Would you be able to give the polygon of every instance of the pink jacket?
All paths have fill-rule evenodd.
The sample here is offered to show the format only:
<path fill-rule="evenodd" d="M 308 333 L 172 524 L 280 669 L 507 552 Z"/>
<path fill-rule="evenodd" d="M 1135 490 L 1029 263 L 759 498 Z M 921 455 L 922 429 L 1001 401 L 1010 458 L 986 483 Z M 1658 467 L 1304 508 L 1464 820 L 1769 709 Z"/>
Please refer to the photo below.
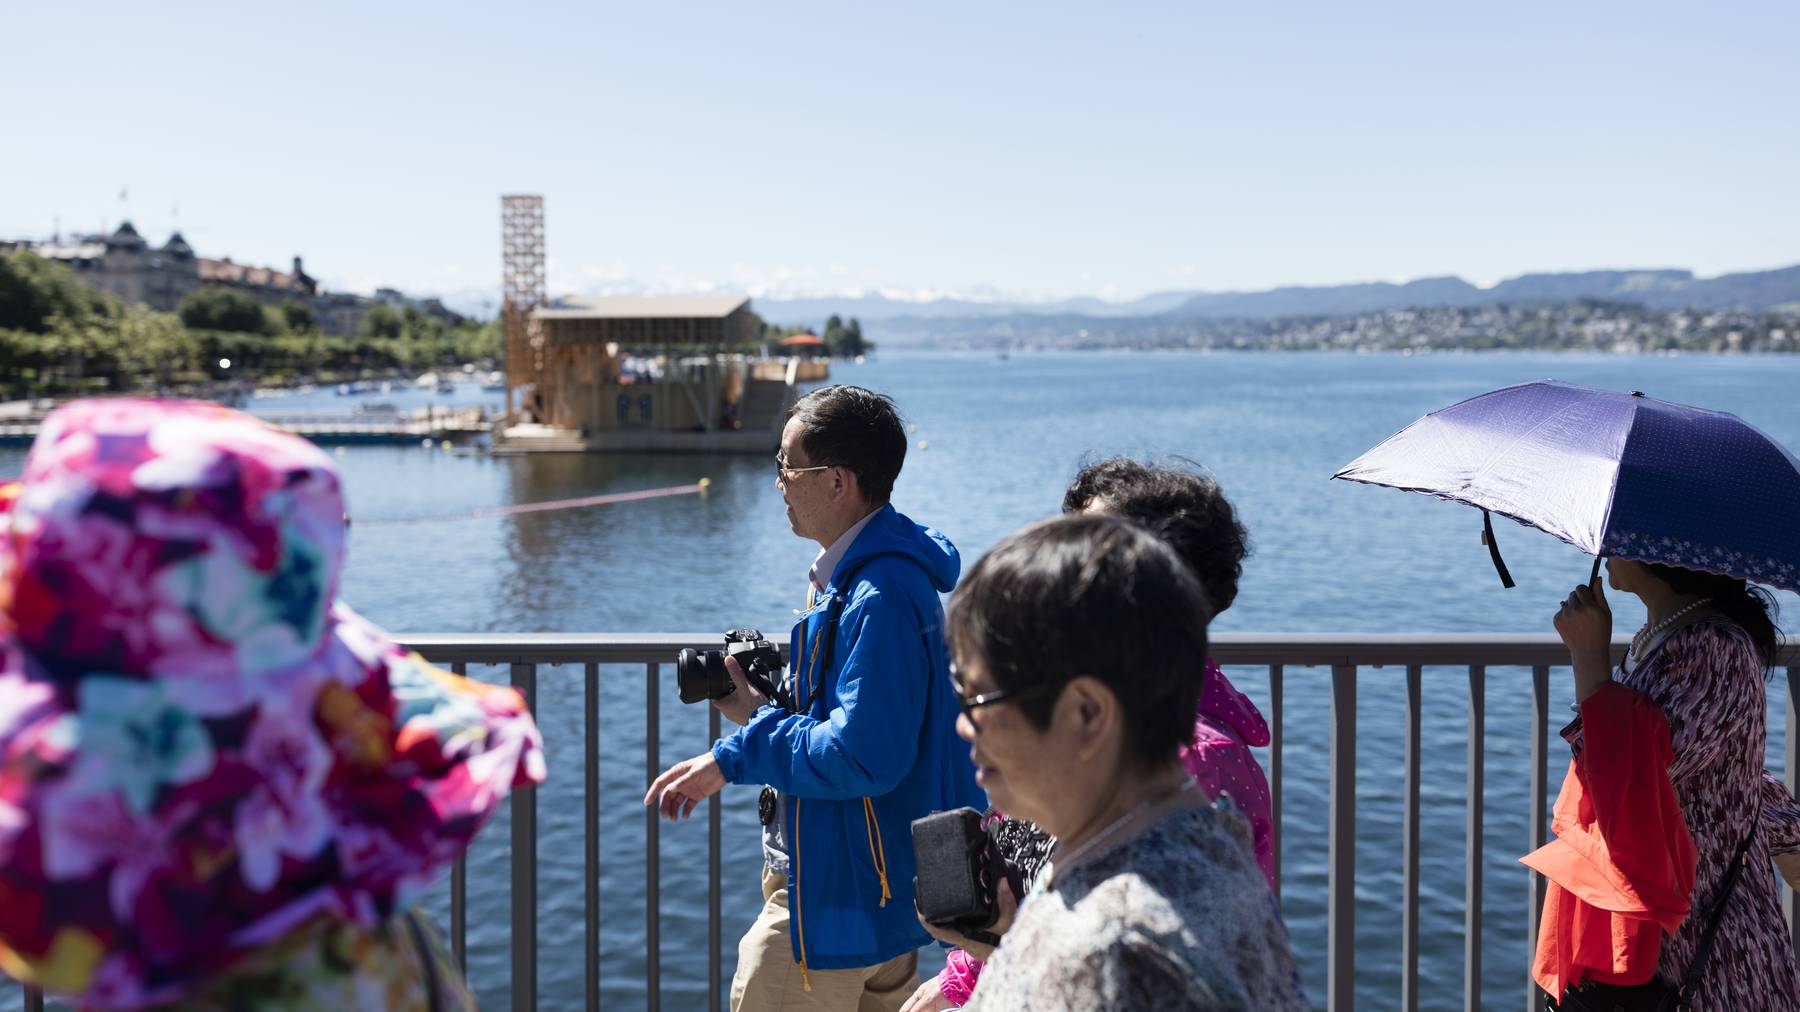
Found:
<path fill-rule="evenodd" d="M 1270 728 L 1252 701 L 1236 688 L 1212 659 L 1208 658 L 1204 685 L 1197 713 L 1194 743 L 1181 751 L 1182 763 L 1210 798 L 1226 793 L 1251 822 L 1256 860 L 1273 893 L 1276 889 L 1273 848 L 1274 830 L 1270 793 L 1265 776 L 1251 749 L 1270 745 Z M 953 950 L 936 981 L 944 997 L 959 1007 L 967 1002 L 978 979 L 982 963 L 961 950 Z"/>
<path fill-rule="evenodd" d="M 1252 825 L 1256 859 L 1273 893 L 1276 889 L 1273 847 L 1274 831 L 1270 793 L 1265 775 L 1251 749 L 1270 745 L 1270 729 L 1253 702 L 1234 686 L 1210 657 L 1196 722 L 1195 742 L 1180 753 L 1185 766 L 1209 797 L 1227 794 Z"/>

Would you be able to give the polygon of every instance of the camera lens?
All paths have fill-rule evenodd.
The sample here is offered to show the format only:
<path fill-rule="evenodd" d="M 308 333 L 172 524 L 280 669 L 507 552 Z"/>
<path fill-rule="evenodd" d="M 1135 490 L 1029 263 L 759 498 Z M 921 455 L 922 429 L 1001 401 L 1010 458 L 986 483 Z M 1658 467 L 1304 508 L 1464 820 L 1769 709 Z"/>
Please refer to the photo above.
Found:
<path fill-rule="evenodd" d="M 719 651 L 697 651 L 691 648 L 685 648 L 678 652 L 676 660 L 676 671 L 679 697 L 683 703 L 690 704 L 709 699 L 719 699 L 731 694 L 735 688 L 724 666 L 724 655 Z"/>

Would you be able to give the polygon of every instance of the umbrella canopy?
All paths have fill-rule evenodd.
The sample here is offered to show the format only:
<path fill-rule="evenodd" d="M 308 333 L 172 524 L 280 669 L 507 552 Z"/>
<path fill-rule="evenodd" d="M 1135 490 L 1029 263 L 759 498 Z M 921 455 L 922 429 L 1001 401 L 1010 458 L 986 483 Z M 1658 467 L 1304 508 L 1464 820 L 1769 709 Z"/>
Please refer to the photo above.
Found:
<path fill-rule="evenodd" d="M 1727 575 L 1800 591 L 1800 462 L 1778 443 L 1732 414 L 1667 402 L 1645 396 L 1544 381 L 1492 391 L 1426 415 L 1363 454 L 1332 477 L 1424 493 L 1502 515 L 1551 534 L 1590 554 L 1666 564 Z"/>
<path fill-rule="evenodd" d="M 819 336 L 809 333 L 801 333 L 782 339 L 779 343 L 783 346 L 823 346 L 826 342 Z"/>

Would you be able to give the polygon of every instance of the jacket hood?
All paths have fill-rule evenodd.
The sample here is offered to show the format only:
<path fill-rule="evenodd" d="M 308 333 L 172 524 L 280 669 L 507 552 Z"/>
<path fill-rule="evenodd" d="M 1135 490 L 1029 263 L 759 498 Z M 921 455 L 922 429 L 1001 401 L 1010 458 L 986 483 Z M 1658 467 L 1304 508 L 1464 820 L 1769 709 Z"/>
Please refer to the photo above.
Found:
<path fill-rule="evenodd" d="M 877 511 L 840 560 L 830 579 L 834 588 L 840 575 L 870 558 L 883 555 L 901 555 L 917 563 L 929 576 L 938 593 L 947 593 L 953 588 L 960 574 L 960 554 L 946 536 L 934 529 L 914 522 L 888 504 Z"/>
<path fill-rule="evenodd" d="M 1252 701 L 1235 687 L 1212 659 L 1207 660 L 1207 674 L 1199 705 L 1200 717 L 1216 727 L 1228 728 L 1247 745 L 1254 747 L 1264 747 L 1270 744 L 1271 737 L 1268 725 Z"/>

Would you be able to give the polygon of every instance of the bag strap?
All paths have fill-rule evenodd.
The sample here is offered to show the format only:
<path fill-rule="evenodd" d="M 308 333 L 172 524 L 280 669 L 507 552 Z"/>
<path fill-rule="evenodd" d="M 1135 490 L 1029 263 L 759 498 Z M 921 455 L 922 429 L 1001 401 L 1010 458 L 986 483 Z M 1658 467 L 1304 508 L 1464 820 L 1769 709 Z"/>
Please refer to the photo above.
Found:
<path fill-rule="evenodd" d="M 1708 914 L 1708 921 L 1695 950 L 1695 955 L 1678 991 L 1678 1007 L 1686 1008 L 1702 979 L 1723 915 L 1737 883 L 1748 863 L 1748 852 L 1755 836 L 1756 824 L 1760 819 L 1760 809 L 1751 829 L 1738 849 L 1724 877 L 1721 892 Z"/>
<path fill-rule="evenodd" d="M 808 699 L 794 712 L 804 714 L 810 713 L 820 694 L 826 677 L 831 671 L 830 665 L 835 649 L 837 624 L 856 577 L 863 566 L 877 556 L 871 556 L 859 561 L 844 573 L 843 582 L 846 589 L 838 591 L 836 585 L 838 581 L 834 579 L 832 588 L 835 592 L 828 603 L 820 642 L 814 645 L 814 651 L 823 651 L 820 659 L 826 662 L 825 674 L 819 674 Z"/>

